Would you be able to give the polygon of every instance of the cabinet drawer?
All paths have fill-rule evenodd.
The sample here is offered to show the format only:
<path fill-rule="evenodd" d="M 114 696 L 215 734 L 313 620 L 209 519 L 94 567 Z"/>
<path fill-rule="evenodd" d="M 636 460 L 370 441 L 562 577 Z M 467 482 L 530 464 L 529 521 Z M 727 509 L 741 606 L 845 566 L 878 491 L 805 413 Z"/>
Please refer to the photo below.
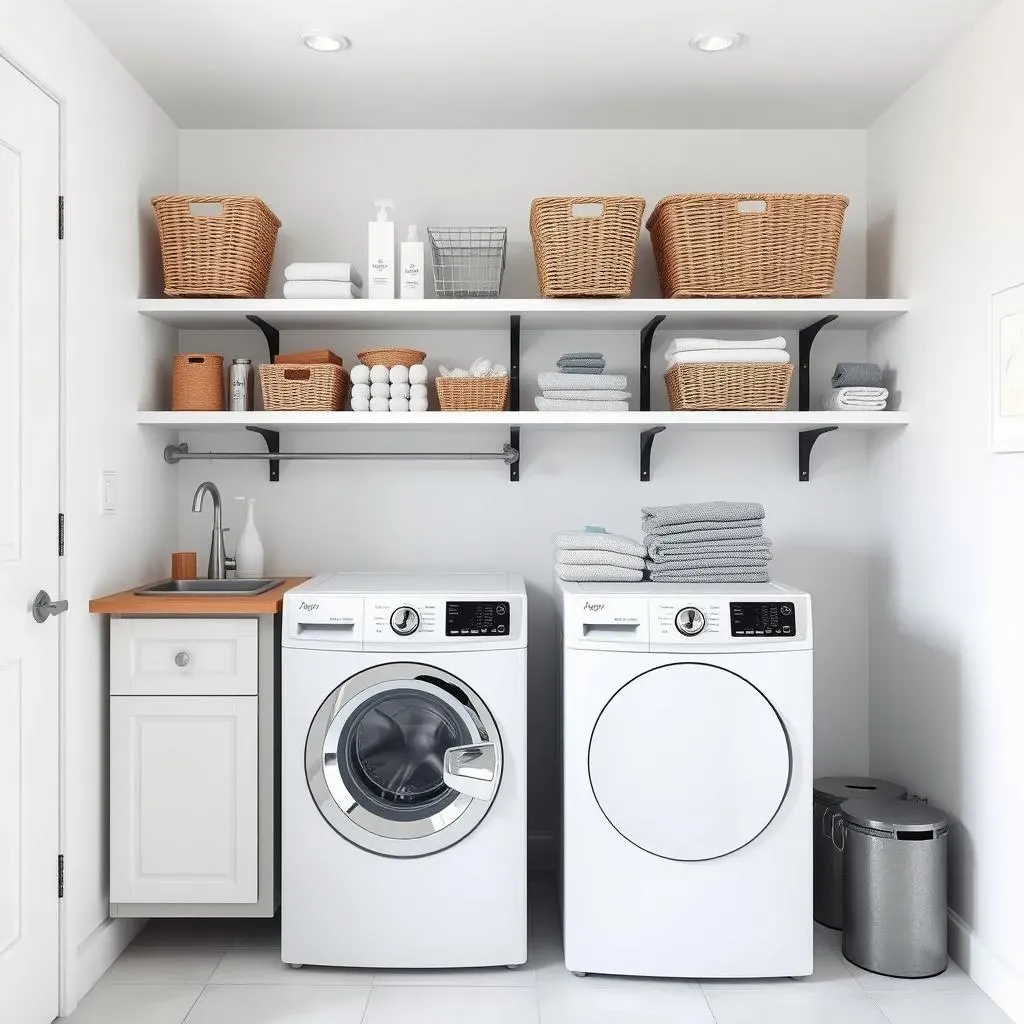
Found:
<path fill-rule="evenodd" d="M 256 618 L 234 619 L 196 618 L 140 619 L 116 618 L 111 620 L 110 691 L 112 695 L 256 695 L 258 691 L 258 623 Z"/>

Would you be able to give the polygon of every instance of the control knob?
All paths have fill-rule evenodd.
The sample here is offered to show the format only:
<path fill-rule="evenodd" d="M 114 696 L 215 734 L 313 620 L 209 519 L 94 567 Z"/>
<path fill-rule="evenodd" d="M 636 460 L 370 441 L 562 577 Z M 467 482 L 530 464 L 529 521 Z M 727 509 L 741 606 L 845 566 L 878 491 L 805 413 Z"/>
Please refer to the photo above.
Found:
<path fill-rule="evenodd" d="M 704 614 L 697 608 L 691 606 L 684 608 L 677 612 L 675 619 L 675 626 L 682 635 L 690 637 L 696 636 L 704 630 L 706 623 Z"/>
<path fill-rule="evenodd" d="M 399 636 L 409 636 L 416 632 L 420 624 L 420 615 L 413 607 L 404 606 L 398 608 L 392 613 L 390 621 L 392 630 Z"/>

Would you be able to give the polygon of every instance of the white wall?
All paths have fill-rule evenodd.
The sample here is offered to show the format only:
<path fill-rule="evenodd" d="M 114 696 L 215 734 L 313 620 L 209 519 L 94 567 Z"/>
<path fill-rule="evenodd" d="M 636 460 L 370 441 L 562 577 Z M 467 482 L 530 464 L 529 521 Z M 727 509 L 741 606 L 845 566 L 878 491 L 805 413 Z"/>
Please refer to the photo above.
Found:
<path fill-rule="evenodd" d="M 1024 2 L 1008 0 L 881 118 L 869 132 L 870 229 L 869 267 L 874 290 L 912 297 L 915 312 L 879 334 L 877 355 L 895 368 L 895 382 L 914 421 L 901 443 L 876 452 L 872 480 L 877 526 L 872 575 L 870 730 L 872 771 L 899 779 L 953 815 L 951 908 L 954 912 L 953 947 L 976 979 L 1018 1020 L 1024 1020 L 1024 932 L 1019 924 L 1024 893 L 1020 864 L 1022 839 L 1019 791 L 1024 771 L 1024 748 L 1021 744 L 1020 574 L 1024 548 L 1020 526 L 1024 497 L 1024 456 L 991 454 L 989 431 L 989 306 L 991 293 L 1024 282 L 1024 215 L 1019 199 L 1024 152 L 1024 126 L 1019 115 L 1024 76 L 1018 42 L 1024 35 Z"/>
<path fill-rule="evenodd" d="M 283 464 L 280 484 L 268 484 L 266 464 L 190 462 L 178 467 L 181 543 L 207 557 L 210 521 L 188 512 L 197 483 L 213 478 L 229 496 L 257 496 L 257 514 L 273 572 L 313 573 L 330 569 L 519 570 L 527 576 L 531 603 L 531 829 L 544 835 L 555 827 L 553 661 L 556 656 L 550 581 L 550 537 L 556 530 L 594 524 L 637 535 L 641 505 L 722 498 L 762 500 L 768 508 L 768 531 L 776 539 L 775 575 L 812 591 L 817 625 L 816 771 L 863 771 L 867 764 L 867 457 L 863 437 L 839 433 L 818 443 L 812 484 L 797 483 L 797 435 L 677 433 L 656 440 L 651 484 L 638 482 L 638 439 L 636 431 L 556 432 L 524 427 L 522 481 L 511 485 L 502 465 L 423 462 Z M 510 226 L 510 260 L 505 295 L 537 294 L 527 220 L 531 196 L 569 192 L 645 194 L 649 209 L 660 195 L 685 190 L 839 191 L 851 196 L 839 273 L 839 294 L 864 295 L 865 170 L 863 132 L 184 132 L 181 137 L 181 188 L 189 192 L 251 192 L 262 196 L 283 220 L 271 294 L 279 294 L 283 264 L 296 259 L 352 259 L 365 270 L 366 224 L 378 195 L 394 197 L 400 229 L 407 223 L 498 223 Z M 465 365 L 479 352 L 507 361 L 507 337 L 500 333 L 428 334 L 284 334 L 286 349 L 329 344 L 352 365 L 357 350 L 373 342 L 401 341 L 429 352 L 429 364 Z M 523 406 L 532 406 L 536 374 L 567 348 L 603 348 L 611 371 L 627 372 L 638 408 L 637 336 L 625 333 L 559 335 L 532 332 L 526 317 L 523 338 Z M 508 433 L 429 430 L 283 436 L 284 447 L 497 449 Z M 260 334 L 249 331 L 228 333 L 182 332 L 182 348 L 267 359 Z M 819 340 L 816 379 L 821 390 L 836 358 L 864 355 L 865 335 L 834 332 Z M 193 449 L 259 447 L 257 438 L 238 434 L 189 435 Z M 647 232 L 643 232 L 637 294 L 657 293 Z M 237 538 L 242 509 L 231 502 L 226 514 Z M 655 379 L 655 402 L 667 407 L 663 384 Z M 657 367 L 670 335 L 655 348 Z"/>
<path fill-rule="evenodd" d="M 135 408 L 163 389 L 159 382 L 174 344 L 173 334 L 136 316 L 131 306 L 136 296 L 156 293 L 159 265 L 147 202 L 151 195 L 175 189 L 177 177 L 177 129 L 87 29 L 58 0 L 0 0 L 0 49 L 62 102 L 64 191 L 67 207 L 63 267 L 65 298 L 65 487 L 62 505 L 68 519 L 62 593 L 72 607 L 63 621 L 63 718 L 66 742 L 64 839 L 67 988 L 61 1010 L 67 1013 L 113 960 L 132 933 L 130 923 L 112 924 L 107 915 L 107 686 L 105 621 L 87 614 L 89 598 L 164 573 L 174 531 L 173 483 L 161 461 L 159 439 L 141 433 L 133 424 Z M 101 470 L 116 470 L 118 510 L 114 516 L 100 515 Z"/>

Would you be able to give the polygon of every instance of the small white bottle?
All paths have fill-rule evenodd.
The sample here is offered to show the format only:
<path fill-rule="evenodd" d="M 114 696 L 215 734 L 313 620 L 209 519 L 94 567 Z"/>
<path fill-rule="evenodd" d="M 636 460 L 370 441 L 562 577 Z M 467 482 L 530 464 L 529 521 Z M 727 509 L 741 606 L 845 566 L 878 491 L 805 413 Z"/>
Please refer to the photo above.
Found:
<path fill-rule="evenodd" d="M 400 299 L 424 299 L 424 244 L 419 238 L 417 225 L 410 225 L 407 230 L 407 240 L 401 244 L 400 276 Z"/>
<path fill-rule="evenodd" d="M 369 299 L 395 299 L 395 246 L 394 223 L 388 219 L 388 210 L 393 208 L 393 202 L 388 199 L 374 201 L 378 209 L 376 220 L 369 222 L 368 241 L 368 289 L 367 294 Z"/>
<path fill-rule="evenodd" d="M 240 578 L 260 579 L 264 577 L 265 559 L 263 545 L 255 524 L 254 515 L 255 498 L 236 497 L 236 500 L 247 502 L 246 521 L 238 541 L 235 554 L 236 566 L 236 575 Z"/>

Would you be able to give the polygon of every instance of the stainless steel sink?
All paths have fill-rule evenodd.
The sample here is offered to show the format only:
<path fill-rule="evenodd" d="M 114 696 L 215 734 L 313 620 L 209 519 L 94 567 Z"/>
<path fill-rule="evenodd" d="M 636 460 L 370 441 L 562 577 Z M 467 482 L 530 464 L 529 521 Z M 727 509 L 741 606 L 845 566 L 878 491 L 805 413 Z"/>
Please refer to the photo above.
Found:
<path fill-rule="evenodd" d="M 270 590 L 282 583 L 284 579 L 213 579 L 167 580 L 134 591 L 137 596 L 162 596 L 171 594 L 218 595 L 254 596 Z"/>

